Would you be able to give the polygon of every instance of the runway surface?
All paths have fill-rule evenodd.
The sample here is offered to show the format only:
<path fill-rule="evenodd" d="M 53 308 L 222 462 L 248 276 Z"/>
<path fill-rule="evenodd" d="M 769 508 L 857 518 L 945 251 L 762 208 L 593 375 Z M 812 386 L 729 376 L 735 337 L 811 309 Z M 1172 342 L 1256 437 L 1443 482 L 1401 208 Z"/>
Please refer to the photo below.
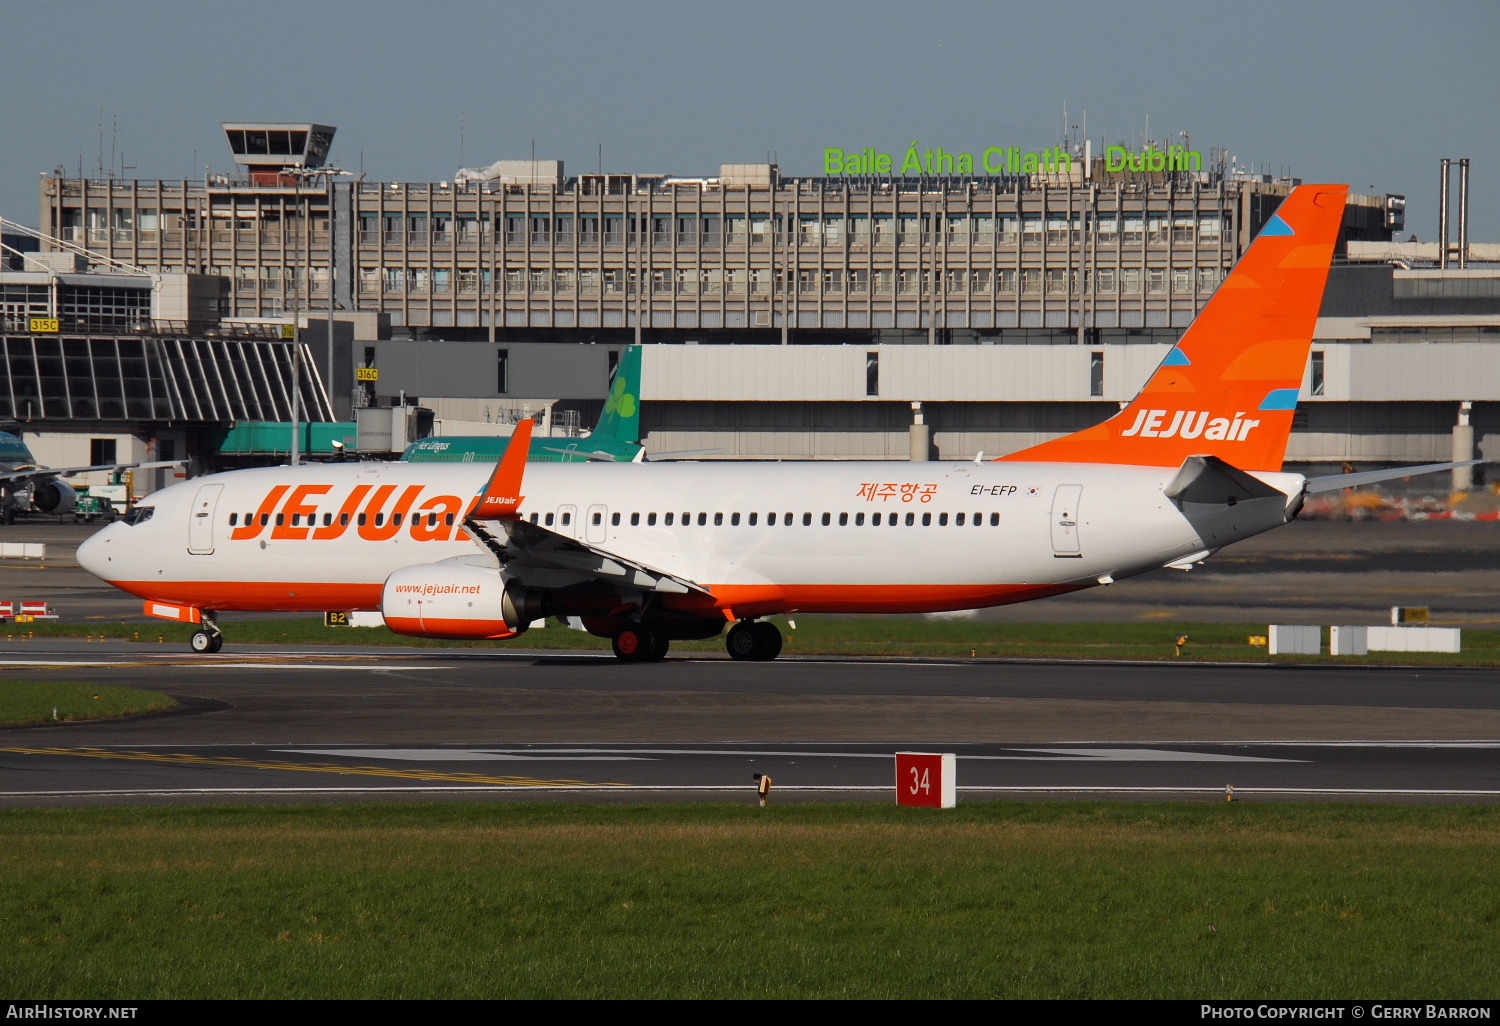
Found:
<path fill-rule="evenodd" d="M 892 753 L 899 750 L 956 752 L 960 800 L 1006 797 L 1223 798 L 1231 784 L 1240 800 L 1310 799 L 1493 802 L 1500 799 L 1500 713 L 1494 672 L 1462 669 L 799 659 L 746 665 L 721 658 L 672 657 L 660 664 L 626 665 L 592 654 L 410 650 L 284 650 L 252 646 L 206 658 L 147 645 L 56 640 L 0 651 L 0 676 L 80 679 L 162 689 L 185 703 L 180 712 L 125 720 L 0 729 L 0 806 L 234 801 L 283 802 L 428 799 L 755 800 L 755 772 L 773 776 L 775 800 L 894 800 Z"/>

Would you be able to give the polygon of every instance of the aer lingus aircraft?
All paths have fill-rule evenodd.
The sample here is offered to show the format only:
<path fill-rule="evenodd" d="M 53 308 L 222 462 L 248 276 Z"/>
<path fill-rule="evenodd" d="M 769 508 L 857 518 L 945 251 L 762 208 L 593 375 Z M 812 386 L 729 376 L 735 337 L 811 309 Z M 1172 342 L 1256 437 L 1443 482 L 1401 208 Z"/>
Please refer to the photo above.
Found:
<path fill-rule="evenodd" d="M 1305 184 L 1288 197 L 1134 401 L 1102 424 L 993 461 L 794 463 L 525 463 L 531 425 L 524 421 L 499 464 L 320 464 L 240 471 L 203 477 L 157 492 L 127 521 L 105 527 L 78 550 L 88 571 L 144 600 L 147 614 L 199 624 L 192 647 L 215 652 L 223 641 L 213 616 L 220 610 L 379 610 L 392 630 L 412 636 L 485 639 L 514 638 L 540 617 L 557 616 L 611 640 L 621 660 L 660 660 L 672 640 L 712 638 L 729 626 L 726 648 L 735 659 L 772 660 L 782 637 L 766 616 L 804 612 L 927 612 L 1002 605 L 1098 586 L 1162 567 L 1192 565 L 1226 545 L 1285 524 L 1297 515 L 1307 494 L 1452 466 L 1445 464 L 1311 480 L 1280 470 L 1348 187 Z"/>
<path fill-rule="evenodd" d="M 641 346 L 626 346 L 613 377 L 609 393 L 595 428 L 581 438 L 536 437 L 531 439 L 527 455 L 530 462 L 642 461 L 645 457 L 645 446 L 640 443 L 640 410 L 639 397 L 642 357 Z M 413 463 L 494 463 L 502 458 L 514 436 L 435 436 L 417 441 L 406 448 L 400 460 Z"/>

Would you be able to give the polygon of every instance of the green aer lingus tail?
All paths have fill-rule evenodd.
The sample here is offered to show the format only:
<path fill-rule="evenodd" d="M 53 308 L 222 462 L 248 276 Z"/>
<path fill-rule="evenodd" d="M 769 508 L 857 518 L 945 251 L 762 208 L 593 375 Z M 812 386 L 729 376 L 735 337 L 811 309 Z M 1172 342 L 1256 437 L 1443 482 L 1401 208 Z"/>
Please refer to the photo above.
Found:
<path fill-rule="evenodd" d="M 645 459 L 645 448 L 640 441 L 640 417 L 639 386 L 642 360 L 641 347 L 632 345 L 625 348 L 614 375 L 609 395 L 594 430 L 580 438 L 534 437 L 530 443 L 528 462 L 583 462 L 590 461 L 637 462 Z M 510 442 L 509 436 L 437 436 L 418 441 L 407 448 L 400 459 L 409 462 L 499 462 Z"/>

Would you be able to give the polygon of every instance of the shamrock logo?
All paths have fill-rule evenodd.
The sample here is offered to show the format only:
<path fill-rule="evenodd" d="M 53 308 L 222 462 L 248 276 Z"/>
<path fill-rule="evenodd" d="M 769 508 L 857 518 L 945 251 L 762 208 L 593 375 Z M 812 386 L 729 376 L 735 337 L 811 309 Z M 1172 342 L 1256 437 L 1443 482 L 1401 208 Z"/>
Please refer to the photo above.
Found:
<path fill-rule="evenodd" d="M 605 407 L 605 412 L 612 412 L 623 418 L 631 418 L 637 415 L 638 407 L 637 398 L 627 390 L 627 381 L 622 377 L 617 377 L 611 389 L 610 395 Z"/>

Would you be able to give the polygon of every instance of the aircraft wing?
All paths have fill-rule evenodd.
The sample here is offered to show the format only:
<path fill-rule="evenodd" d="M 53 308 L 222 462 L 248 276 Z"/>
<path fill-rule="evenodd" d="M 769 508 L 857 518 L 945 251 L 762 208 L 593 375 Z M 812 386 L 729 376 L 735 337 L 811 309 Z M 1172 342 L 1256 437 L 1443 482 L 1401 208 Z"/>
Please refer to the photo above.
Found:
<path fill-rule="evenodd" d="M 482 524 L 471 519 L 463 525 L 470 533 L 494 552 L 506 568 L 524 573 L 526 569 L 571 571 L 607 584 L 660 593 L 710 595 L 709 590 L 694 582 L 521 519 L 508 519 Z"/>
<path fill-rule="evenodd" d="M 25 479 L 35 479 L 61 477 L 69 477 L 88 472 L 110 472 L 129 469 L 150 469 L 183 465 L 185 460 L 116 464 L 56 468 L 48 467 L 38 467 L 20 470 L 0 471 L 0 482 L 12 482 Z"/>

